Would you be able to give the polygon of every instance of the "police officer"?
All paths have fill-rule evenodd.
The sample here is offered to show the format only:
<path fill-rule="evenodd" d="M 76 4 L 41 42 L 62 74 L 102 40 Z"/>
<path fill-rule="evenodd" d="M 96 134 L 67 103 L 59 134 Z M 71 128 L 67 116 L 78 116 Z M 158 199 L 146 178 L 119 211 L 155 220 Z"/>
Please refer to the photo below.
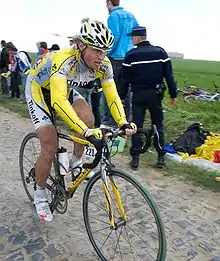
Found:
<path fill-rule="evenodd" d="M 154 136 L 154 144 L 158 154 L 157 167 L 161 168 L 165 165 L 164 158 L 165 153 L 163 149 L 164 142 L 163 123 L 163 117 L 162 100 L 165 89 L 163 82 L 164 77 L 167 83 L 171 100 L 171 104 L 176 104 L 177 90 L 173 75 L 171 61 L 164 49 L 160 47 L 151 45 L 149 41 L 147 41 L 146 28 L 141 26 L 133 28 L 133 31 L 127 35 L 132 36 L 132 41 L 137 48 L 134 48 L 127 52 L 123 64 L 122 74 L 123 80 L 119 93 L 122 99 L 125 97 L 130 84 L 133 93 L 132 102 L 132 113 L 133 121 L 139 129 L 143 127 L 146 110 L 149 109 L 152 125 L 156 125 L 157 135 Z M 132 159 L 129 164 L 132 169 L 136 170 L 139 165 L 139 158 L 141 143 L 140 135 L 136 134 L 132 136 L 132 145 L 130 152 Z"/>

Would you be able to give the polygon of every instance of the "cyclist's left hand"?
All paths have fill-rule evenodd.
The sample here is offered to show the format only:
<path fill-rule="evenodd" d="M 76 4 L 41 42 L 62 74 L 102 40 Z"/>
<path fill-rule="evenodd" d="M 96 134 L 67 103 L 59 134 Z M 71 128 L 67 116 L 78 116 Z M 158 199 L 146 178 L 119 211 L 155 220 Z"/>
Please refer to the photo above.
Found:
<path fill-rule="evenodd" d="M 132 123 L 127 123 L 122 125 L 120 128 L 120 130 L 121 130 L 125 131 L 125 135 L 130 136 L 131 136 L 137 132 L 137 128 L 136 124 L 131 122 Z"/>

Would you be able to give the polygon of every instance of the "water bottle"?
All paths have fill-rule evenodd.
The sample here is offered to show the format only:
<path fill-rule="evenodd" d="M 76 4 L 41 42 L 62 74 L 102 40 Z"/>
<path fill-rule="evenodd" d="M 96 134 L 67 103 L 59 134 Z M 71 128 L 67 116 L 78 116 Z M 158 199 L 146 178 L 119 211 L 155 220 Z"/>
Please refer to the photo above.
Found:
<path fill-rule="evenodd" d="M 70 172 L 69 160 L 68 155 L 66 148 L 62 147 L 58 149 L 58 159 L 60 167 L 60 174 L 65 176 L 67 174 Z"/>
<path fill-rule="evenodd" d="M 70 164 L 68 156 L 68 152 L 67 152 L 66 148 L 62 147 L 58 149 L 58 159 L 60 167 L 60 174 L 64 176 L 65 188 L 67 189 L 72 182 L 72 174 L 70 168 Z"/>

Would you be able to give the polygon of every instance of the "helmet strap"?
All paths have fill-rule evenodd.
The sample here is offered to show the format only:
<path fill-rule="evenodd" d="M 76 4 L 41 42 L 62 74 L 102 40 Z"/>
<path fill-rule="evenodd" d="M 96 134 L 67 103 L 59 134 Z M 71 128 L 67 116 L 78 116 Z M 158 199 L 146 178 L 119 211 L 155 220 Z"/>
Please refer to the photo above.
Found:
<path fill-rule="evenodd" d="M 86 49 L 87 49 L 87 45 L 84 46 L 86 47 L 82 50 L 80 50 L 81 54 L 81 57 L 83 60 L 85 64 L 84 58 L 84 54 Z"/>

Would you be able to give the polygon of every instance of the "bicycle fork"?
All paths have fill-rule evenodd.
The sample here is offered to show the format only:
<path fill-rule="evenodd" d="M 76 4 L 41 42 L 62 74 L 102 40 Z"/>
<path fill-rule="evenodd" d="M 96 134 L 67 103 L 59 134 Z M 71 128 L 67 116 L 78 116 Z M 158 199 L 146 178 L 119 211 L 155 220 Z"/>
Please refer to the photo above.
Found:
<path fill-rule="evenodd" d="M 123 226 L 126 224 L 127 219 L 123 205 L 121 199 L 119 191 L 115 183 L 115 181 L 113 177 L 109 177 L 112 190 L 116 200 L 116 208 L 118 207 L 121 216 L 119 222 L 116 223 L 113 211 L 111 195 L 109 189 L 109 184 L 107 180 L 107 176 L 106 171 L 104 168 L 102 171 L 102 175 L 103 185 L 106 201 L 107 211 L 109 218 L 110 224 L 112 229 L 118 229 L 118 227 Z"/>

